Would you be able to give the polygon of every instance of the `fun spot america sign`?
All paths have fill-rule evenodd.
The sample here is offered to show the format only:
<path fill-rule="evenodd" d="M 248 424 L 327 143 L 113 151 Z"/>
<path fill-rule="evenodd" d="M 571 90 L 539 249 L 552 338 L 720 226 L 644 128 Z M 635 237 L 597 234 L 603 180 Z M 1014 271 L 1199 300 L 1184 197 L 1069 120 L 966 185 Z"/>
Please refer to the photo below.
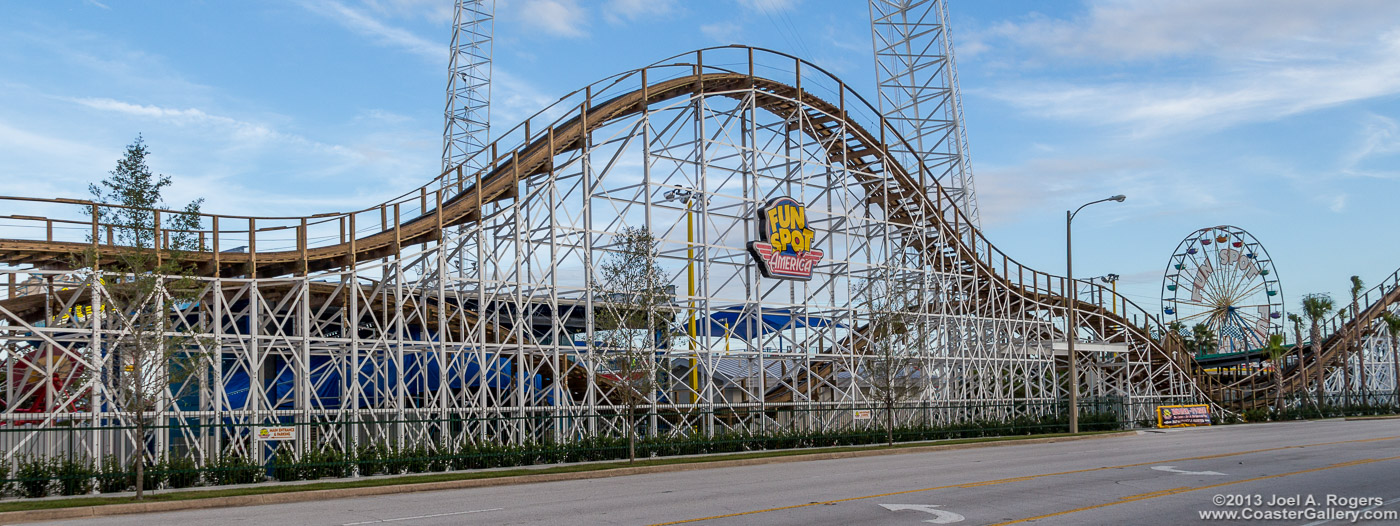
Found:
<path fill-rule="evenodd" d="M 758 263 L 761 275 L 771 278 L 810 281 L 814 265 L 822 259 L 824 252 L 814 247 L 815 231 L 807 226 L 805 206 L 789 196 L 772 198 L 758 210 L 759 241 L 751 241 L 748 246 L 750 253 Z"/>

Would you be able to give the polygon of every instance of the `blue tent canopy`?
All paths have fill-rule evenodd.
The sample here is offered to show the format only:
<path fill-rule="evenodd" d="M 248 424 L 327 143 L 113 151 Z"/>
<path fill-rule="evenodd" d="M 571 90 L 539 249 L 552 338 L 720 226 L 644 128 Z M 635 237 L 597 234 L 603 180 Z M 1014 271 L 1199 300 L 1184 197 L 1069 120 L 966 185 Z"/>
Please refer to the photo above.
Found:
<path fill-rule="evenodd" d="M 700 336 L 730 337 L 748 340 L 777 331 L 794 328 L 846 327 L 831 319 L 803 314 L 793 314 L 792 309 L 784 308 L 760 308 L 752 306 L 736 305 L 717 309 L 711 312 L 708 324 L 702 323 L 698 330 Z"/>

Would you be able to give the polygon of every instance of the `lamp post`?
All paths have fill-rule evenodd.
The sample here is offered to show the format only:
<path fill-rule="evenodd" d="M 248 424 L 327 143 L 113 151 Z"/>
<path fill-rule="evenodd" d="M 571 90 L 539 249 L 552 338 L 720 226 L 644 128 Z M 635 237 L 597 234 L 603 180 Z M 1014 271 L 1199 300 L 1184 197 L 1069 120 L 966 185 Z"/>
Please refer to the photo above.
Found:
<path fill-rule="evenodd" d="M 1086 203 L 1072 212 L 1067 211 L 1066 232 L 1067 284 L 1072 296 L 1068 299 L 1068 321 L 1066 330 L 1069 377 L 1070 433 L 1078 433 L 1078 395 L 1077 358 L 1075 348 L 1075 342 L 1077 338 L 1077 288 L 1074 284 L 1072 265 L 1072 221 L 1075 215 L 1087 206 L 1108 201 L 1123 202 L 1127 196 L 1119 194 L 1115 196 Z"/>
<path fill-rule="evenodd" d="M 1117 274 L 1111 273 L 1104 276 L 1097 276 L 1089 278 L 1089 284 L 1092 285 L 1096 280 L 1110 285 L 1111 291 L 1114 296 L 1110 303 L 1112 313 L 1116 316 L 1116 281 L 1121 277 Z"/>
<path fill-rule="evenodd" d="M 1117 274 L 1111 273 L 1103 277 L 1102 279 L 1110 284 L 1113 295 L 1111 302 L 1111 310 L 1114 315 L 1116 315 L 1116 306 L 1117 302 L 1116 289 L 1116 281 L 1121 277 Z M 1126 307 L 1125 309 L 1125 317 L 1126 315 Z"/>
<path fill-rule="evenodd" d="M 694 256 L 694 240 L 693 205 L 697 202 L 696 193 L 692 188 L 676 188 L 663 193 L 663 202 L 669 202 L 674 201 L 683 203 L 686 209 L 687 229 L 687 273 L 688 285 L 687 289 L 689 313 L 688 326 L 688 347 L 692 352 L 689 361 L 690 368 L 689 381 L 692 391 L 691 400 L 693 404 L 699 401 L 699 386 L 698 369 L 695 354 L 695 340 L 697 336 L 697 330 L 694 305 L 695 287 Z"/>

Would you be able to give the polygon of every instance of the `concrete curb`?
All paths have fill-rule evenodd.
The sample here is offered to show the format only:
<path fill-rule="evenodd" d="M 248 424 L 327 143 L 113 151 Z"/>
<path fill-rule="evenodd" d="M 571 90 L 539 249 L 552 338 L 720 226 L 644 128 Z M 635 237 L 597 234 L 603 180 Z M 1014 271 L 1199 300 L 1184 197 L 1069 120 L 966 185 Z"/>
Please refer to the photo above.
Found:
<path fill-rule="evenodd" d="M 1400 419 L 1400 415 L 1385 415 L 1383 416 L 1367 416 L 1345 417 L 1344 421 L 1356 421 L 1379 420 L 1389 420 Z"/>
<path fill-rule="evenodd" d="M 744 466 L 852 458 L 1030 444 L 1040 444 L 1137 435 L 1136 430 L 1092 435 L 1039 438 L 853 451 L 844 451 L 746 459 L 722 460 L 652 466 L 625 467 L 568 473 L 549 473 L 422 483 L 406 482 L 402 484 L 369 487 L 316 490 L 170 501 L 131 503 L 24 511 L 0 512 L 0 524 L 10 524 L 131 514 L 302 502 L 417 492 L 606 478 L 642 474 L 665 473 Z"/>

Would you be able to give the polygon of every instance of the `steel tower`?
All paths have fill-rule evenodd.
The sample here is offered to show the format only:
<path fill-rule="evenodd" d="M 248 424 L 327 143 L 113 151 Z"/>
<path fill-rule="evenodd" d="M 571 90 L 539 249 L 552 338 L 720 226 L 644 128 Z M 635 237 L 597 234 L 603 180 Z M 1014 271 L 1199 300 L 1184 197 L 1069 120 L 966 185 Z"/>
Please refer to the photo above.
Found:
<path fill-rule="evenodd" d="M 444 172 L 465 161 L 465 169 L 473 171 L 482 168 L 481 160 L 473 160 L 471 156 L 480 150 L 489 140 L 489 112 L 491 76 L 494 0 L 456 0 L 449 60 L 449 78 L 446 91 L 445 124 L 442 160 Z"/>
<path fill-rule="evenodd" d="M 979 227 L 980 222 L 964 128 L 952 42 L 949 34 L 945 0 L 870 0 L 871 23 L 878 88 L 878 109 L 889 123 L 908 142 L 891 144 L 893 154 L 908 166 L 917 166 L 920 160 L 932 173 L 920 175 L 933 178 L 946 190 L 964 217 L 959 223 L 964 234 L 968 227 Z M 949 209 L 944 211 L 950 221 L 955 219 L 956 212 Z"/>

